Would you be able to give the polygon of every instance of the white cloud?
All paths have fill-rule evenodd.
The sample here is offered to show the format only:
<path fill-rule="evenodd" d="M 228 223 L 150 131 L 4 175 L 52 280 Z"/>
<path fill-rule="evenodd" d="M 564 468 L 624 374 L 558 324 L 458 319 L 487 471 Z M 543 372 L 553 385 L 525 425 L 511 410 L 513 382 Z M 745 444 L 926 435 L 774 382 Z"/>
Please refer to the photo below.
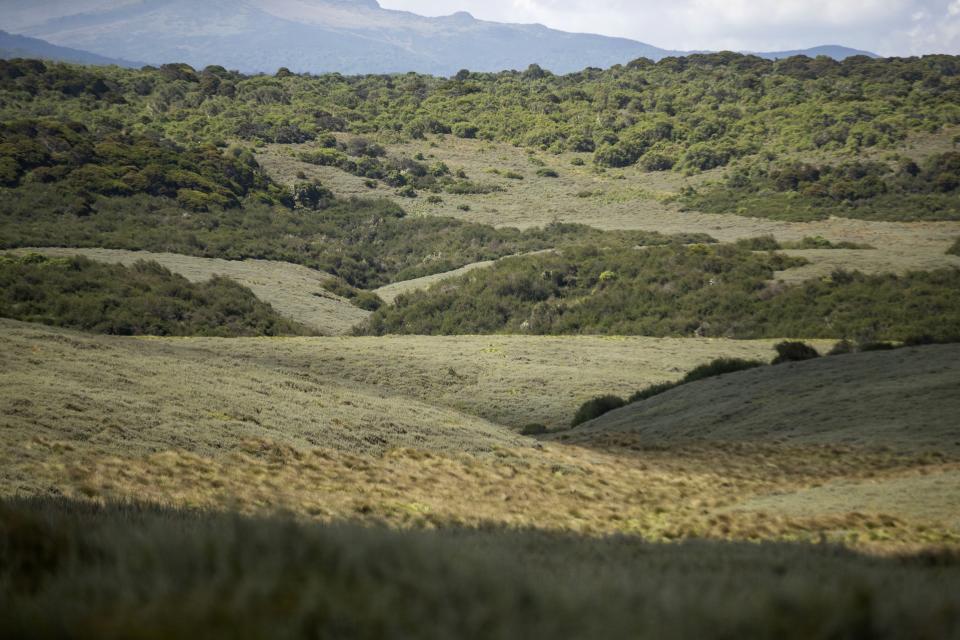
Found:
<path fill-rule="evenodd" d="M 775 50 L 801 48 L 822 44 L 841 44 L 889 55 L 910 55 L 926 53 L 960 53 L 960 0 L 674 0 L 667 2 L 660 0 L 379 0 L 384 7 L 440 16 L 465 9 L 481 19 L 515 22 L 539 22 L 558 29 L 629 37 L 665 48 L 690 50 L 698 49 Z"/>

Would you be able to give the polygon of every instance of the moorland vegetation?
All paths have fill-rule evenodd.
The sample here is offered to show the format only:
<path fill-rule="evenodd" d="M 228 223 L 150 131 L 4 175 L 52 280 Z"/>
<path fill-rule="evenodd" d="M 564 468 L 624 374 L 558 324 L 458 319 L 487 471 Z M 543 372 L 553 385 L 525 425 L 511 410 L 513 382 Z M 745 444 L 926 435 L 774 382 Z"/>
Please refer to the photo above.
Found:
<path fill-rule="evenodd" d="M 463 333 L 589 334 L 755 338 L 799 337 L 851 339 L 861 342 L 904 339 L 921 334 L 941 338 L 960 335 L 960 271 L 955 269 L 874 276 L 837 270 L 829 278 L 787 287 L 772 281 L 775 272 L 804 262 L 775 252 L 757 253 L 735 245 L 699 245 L 617 249 L 590 245 L 552 253 L 504 259 L 492 267 L 439 283 L 427 290 L 400 295 L 391 306 L 379 309 L 359 331 L 376 335 L 393 333 L 445 335 Z"/>
<path fill-rule="evenodd" d="M 154 262 L 140 261 L 130 267 L 96 262 L 80 256 L 64 259 L 52 259 L 33 254 L 22 256 L 0 256 L 0 317 L 114 335 L 186 336 L 193 335 L 230 337 L 249 336 L 311 335 L 306 327 L 280 316 L 270 305 L 259 300 L 250 290 L 227 278 L 216 276 L 204 283 L 193 283 Z"/>

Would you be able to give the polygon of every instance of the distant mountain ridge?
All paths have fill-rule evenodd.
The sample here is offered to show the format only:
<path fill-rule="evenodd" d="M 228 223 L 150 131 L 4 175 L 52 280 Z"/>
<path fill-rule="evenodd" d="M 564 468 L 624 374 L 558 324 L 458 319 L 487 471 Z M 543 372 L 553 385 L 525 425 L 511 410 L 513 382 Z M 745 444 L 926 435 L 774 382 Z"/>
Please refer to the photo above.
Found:
<path fill-rule="evenodd" d="M 298 72 L 391 73 L 412 71 L 449 76 L 463 67 L 477 72 L 524 68 L 533 63 L 561 74 L 590 67 L 607 67 L 643 57 L 655 60 L 685 52 L 667 50 L 624 38 L 562 32 L 534 24 L 508 24 L 478 20 L 465 11 L 435 18 L 381 8 L 375 0 L 130 0 L 7 0 L 0 12 L 0 26 L 43 41 L 53 47 L 67 47 L 63 59 L 78 62 L 77 56 L 85 52 L 109 60 L 142 60 L 152 63 L 185 62 L 199 68 L 216 64 L 246 72 L 273 72 L 282 66 Z M 838 58 L 862 53 L 838 47 L 822 48 Z M 55 58 L 56 51 L 51 49 L 39 57 Z M 786 54 L 757 54 L 773 59 Z M 43 53 L 43 48 L 35 41 L 30 46 Z"/>
<path fill-rule="evenodd" d="M 111 58 L 80 50 L 53 45 L 43 40 L 16 35 L 0 30 L 0 59 L 26 58 L 48 60 L 88 65 L 104 66 L 115 65 L 123 67 L 134 68 L 142 66 L 142 64 Z"/>

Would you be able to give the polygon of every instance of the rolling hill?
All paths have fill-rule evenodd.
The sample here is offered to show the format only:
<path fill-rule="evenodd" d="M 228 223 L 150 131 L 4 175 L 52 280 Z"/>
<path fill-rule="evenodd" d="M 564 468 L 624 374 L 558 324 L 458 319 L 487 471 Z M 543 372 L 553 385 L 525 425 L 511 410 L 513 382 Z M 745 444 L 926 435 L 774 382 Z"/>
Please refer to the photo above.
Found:
<path fill-rule="evenodd" d="M 638 443 L 654 445 L 702 442 L 840 445 L 873 448 L 889 447 L 900 451 L 923 450 L 960 452 L 960 426 L 955 419 L 960 407 L 960 345 L 939 345 L 887 351 L 860 353 L 750 370 L 689 384 L 601 416 L 568 434 L 567 439 L 576 443 L 609 442 L 624 437 Z"/>
<path fill-rule="evenodd" d="M 375 0 L 210 0 L 200 3 L 183 0 L 87 0 L 77 3 L 54 2 L 41 5 L 25 0 L 15 0 L 3 8 L 5 28 L 61 45 L 90 51 L 100 55 L 154 63 L 185 62 L 200 68 L 214 63 L 246 72 L 272 72 L 283 66 L 299 72 L 386 73 L 415 71 L 447 76 L 465 68 L 477 71 L 524 69 L 533 62 L 558 73 L 576 72 L 586 67 L 608 67 L 639 58 L 660 59 L 680 53 L 629 39 L 554 30 L 538 24 L 508 24 L 478 20 L 465 11 L 435 18 L 381 8 Z M 845 57 L 861 52 L 836 47 L 824 47 L 809 53 Z M 808 52 L 798 51 L 787 54 L 769 53 L 764 57 L 777 58 Z"/>

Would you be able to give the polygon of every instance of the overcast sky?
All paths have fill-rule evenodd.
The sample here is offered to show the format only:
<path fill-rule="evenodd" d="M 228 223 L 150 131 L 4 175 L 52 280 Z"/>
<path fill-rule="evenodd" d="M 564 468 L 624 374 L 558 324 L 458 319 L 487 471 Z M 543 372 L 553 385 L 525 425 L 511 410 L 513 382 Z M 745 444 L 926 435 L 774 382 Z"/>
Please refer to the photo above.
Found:
<path fill-rule="evenodd" d="M 380 0 L 382 7 L 435 16 L 467 11 L 482 19 L 509 22 L 537 22 L 557 29 L 627 37 L 668 49 L 742 50 L 761 51 L 797 49 L 823 44 L 841 44 L 886 55 L 910 55 L 928 53 L 960 54 L 960 0 Z"/>

